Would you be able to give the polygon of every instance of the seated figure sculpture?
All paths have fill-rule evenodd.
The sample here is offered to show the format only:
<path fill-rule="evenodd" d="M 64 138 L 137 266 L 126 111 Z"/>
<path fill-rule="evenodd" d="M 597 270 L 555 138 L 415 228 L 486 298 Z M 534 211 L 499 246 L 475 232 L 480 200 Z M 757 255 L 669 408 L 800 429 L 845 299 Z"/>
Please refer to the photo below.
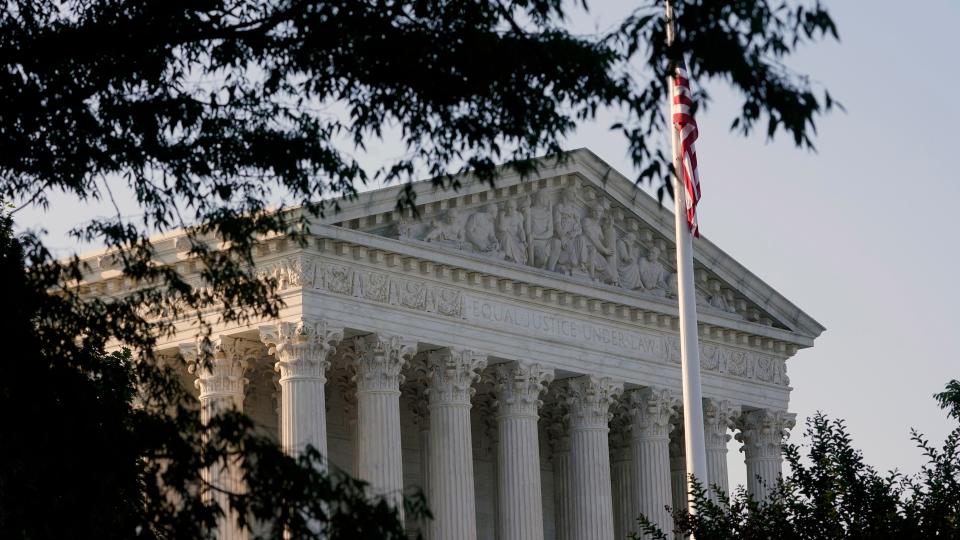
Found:
<path fill-rule="evenodd" d="M 428 242 L 437 243 L 458 249 L 462 249 L 463 237 L 463 229 L 456 224 L 455 215 L 448 210 L 441 213 L 431 222 L 430 228 L 422 240 Z"/>
<path fill-rule="evenodd" d="M 502 258 L 499 240 L 497 239 L 495 222 L 496 216 L 496 207 L 491 204 L 479 208 L 467 218 L 464 229 L 464 235 L 466 247 L 483 254 Z"/>
<path fill-rule="evenodd" d="M 670 274 L 659 260 L 661 252 L 660 248 L 656 246 L 651 246 L 648 250 L 646 256 L 638 261 L 640 283 L 643 290 L 659 296 L 665 296 L 670 289 Z"/>
<path fill-rule="evenodd" d="M 639 266 L 639 260 L 641 259 L 640 246 L 635 232 L 630 231 L 617 241 L 617 255 L 618 263 L 619 283 L 622 287 L 633 290 L 642 287 Z"/>

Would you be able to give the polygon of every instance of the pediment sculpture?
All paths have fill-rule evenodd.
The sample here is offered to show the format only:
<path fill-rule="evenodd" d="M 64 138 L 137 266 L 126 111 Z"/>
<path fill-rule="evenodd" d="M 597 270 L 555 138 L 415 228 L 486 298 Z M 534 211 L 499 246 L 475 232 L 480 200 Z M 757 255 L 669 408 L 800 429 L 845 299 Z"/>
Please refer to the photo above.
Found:
<path fill-rule="evenodd" d="M 618 213 L 611 212 L 609 201 L 592 188 L 568 186 L 554 189 L 541 189 L 530 195 L 521 195 L 475 206 L 443 210 L 421 221 L 402 221 L 395 232 L 401 238 L 417 240 L 482 255 L 490 258 L 533 267 L 590 281 L 663 297 L 675 296 L 676 274 L 661 260 L 665 247 L 653 239 L 641 240 L 636 223 L 632 225 Z M 713 306 L 712 295 L 706 295 L 704 304 Z"/>

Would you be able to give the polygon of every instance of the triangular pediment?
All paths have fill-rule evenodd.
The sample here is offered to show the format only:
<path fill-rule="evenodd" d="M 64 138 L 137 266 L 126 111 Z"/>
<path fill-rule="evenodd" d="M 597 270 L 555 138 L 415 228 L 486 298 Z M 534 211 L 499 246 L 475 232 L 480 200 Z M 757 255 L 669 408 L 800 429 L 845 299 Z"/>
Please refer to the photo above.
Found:
<path fill-rule="evenodd" d="M 583 149 L 567 153 L 565 159 L 543 158 L 535 174 L 522 177 L 506 167 L 494 187 L 464 178 L 458 191 L 436 189 L 429 181 L 416 184 L 417 217 L 412 211 L 396 212 L 394 206 L 401 188 L 386 188 L 362 194 L 357 201 L 344 205 L 334 221 L 338 225 L 407 242 L 426 245 L 540 273 L 549 273 L 582 283 L 619 290 L 625 294 L 668 300 L 675 298 L 676 290 L 673 214 L 590 151 Z M 698 307 L 704 313 L 778 327 L 814 339 L 824 328 L 704 237 L 694 242 Z"/>

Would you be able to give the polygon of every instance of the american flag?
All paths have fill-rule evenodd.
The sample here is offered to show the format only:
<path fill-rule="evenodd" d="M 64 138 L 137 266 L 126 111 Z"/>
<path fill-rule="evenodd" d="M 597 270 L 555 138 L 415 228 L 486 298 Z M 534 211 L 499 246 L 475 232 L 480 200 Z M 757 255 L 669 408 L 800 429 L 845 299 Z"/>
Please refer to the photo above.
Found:
<path fill-rule="evenodd" d="M 685 198 L 687 213 L 687 221 L 691 234 L 695 237 L 699 237 L 699 232 L 696 213 L 696 207 L 701 197 L 700 186 L 697 169 L 697 158 L 694 144 L 698 137 L 698 130 L 696 122 L 693 116 L 693 103 L 690 90 L 688 75 L 685 67 L 677 67 L 673 80 L 672 120 L 675 128 L 679 134 L 680 143 L 679 147 L 681 167 L 686 194 Z"/>

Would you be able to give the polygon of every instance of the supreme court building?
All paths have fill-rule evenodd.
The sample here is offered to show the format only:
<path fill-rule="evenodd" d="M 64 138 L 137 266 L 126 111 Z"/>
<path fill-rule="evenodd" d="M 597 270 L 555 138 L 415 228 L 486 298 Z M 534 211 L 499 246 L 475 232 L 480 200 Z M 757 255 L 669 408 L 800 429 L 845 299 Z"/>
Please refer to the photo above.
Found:
<path fill-rule="evenodd" d="M 394 500 L 407 489 L 423 488 L 435 519 L 428 524 L 406 521 L 411 531 L 422 531 L 430 540 L 513 539 L 602 540 L 627 537 L 641 512 L 671 530 L 665 506 L 685 505 L 685 488 L 673 215 L 588 150 L 576 150 L 563 163 L 544 159 L 537 173 L 524 179 L 505 168 L 495 187 L 465 180 L 460 191 L 434 189 L 428 181 L 415 185 L 420 219 L 395 210 L 400 186 L 368 192 L 312 225 L 306 247 L 280 237 L 263 241 L 257 249 L 257 273 L 277 278 L 285 306 L 279 319 L 241 327 L 216 326 L 210 365 L 186 369 L 198 356 L 197 329 L 184 321 L 175 337 L 162 342 L 159 353 L 180 359 L 185 383 L 196 386 L 205 413 L 227 406 L 241 408 L 292 453 L 310 443 L 328 457 L 329 465 L 367 480 L 375 493 Z M 748 490 L 762 498 L 781 471 L 780 443 L 796 422 L 788 407 L 791 388 L 785 364 L 801 349 L 811 347 L 824 327 L 703 237 L 694 244 L 709 483 L 728 489 L 727 444 L 735 436 L 746 464 Z M 190 273 L 182 241 L 173 233 L 155 242 L 160 258 Z M 105 263 L 85 285 L 109 295 L 129 286 Z M 220 529 L 222 538 L 242 538 L 243 533 L 226 524 Z"/>

